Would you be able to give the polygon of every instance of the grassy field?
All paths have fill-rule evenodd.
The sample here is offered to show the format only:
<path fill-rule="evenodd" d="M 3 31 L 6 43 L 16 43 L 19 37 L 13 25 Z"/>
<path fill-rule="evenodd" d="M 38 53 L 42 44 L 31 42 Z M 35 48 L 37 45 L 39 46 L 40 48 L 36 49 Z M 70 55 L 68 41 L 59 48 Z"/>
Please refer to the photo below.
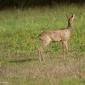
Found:
<path fill-rule="evenodd" d="M 80 6 L 76 5 L 60 5 L 62 6 L 49 7 L 31 8 L 22 10 L 18 9 L 9 9 L 1 10 L 0 13 L 0 85 L 46 85 L 85 85 L 85 7 L 84 5 Z M 38 36 L 42 31 L 46 31 L 56 29 L 62 28 L 67 26 L 67 22 L 66 15 L 71 15 L 69 14 L 73 13 L 75 14 L 75 18 L 73 24 L 73 30 L 72 35 L 69 42 L 69 53 L 64 56 L 63 57 L 62 50 L 62 45 L 60 42 L 52 43 L 45 49 L 45 62 L 40 63 L 38 59 L 37 50 L 36 50 L 39 46 L 39 41 Z"/>

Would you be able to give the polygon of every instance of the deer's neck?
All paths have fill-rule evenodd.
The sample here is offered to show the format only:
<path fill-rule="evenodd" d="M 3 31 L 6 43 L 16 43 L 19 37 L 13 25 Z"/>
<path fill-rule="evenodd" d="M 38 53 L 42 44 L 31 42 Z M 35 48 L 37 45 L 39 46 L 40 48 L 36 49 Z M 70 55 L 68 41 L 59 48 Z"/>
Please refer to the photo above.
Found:
<path fill-rule="evenodd" d="M 72 26 L 70 22 L 68 21 L 67 29 L 72 30 Z"/>

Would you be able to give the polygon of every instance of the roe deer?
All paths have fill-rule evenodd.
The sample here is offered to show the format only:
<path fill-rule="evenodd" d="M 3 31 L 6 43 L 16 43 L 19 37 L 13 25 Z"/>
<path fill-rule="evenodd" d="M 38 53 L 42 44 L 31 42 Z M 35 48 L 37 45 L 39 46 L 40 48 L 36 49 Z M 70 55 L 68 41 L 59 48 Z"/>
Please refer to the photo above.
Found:
<path fill-rule="evenodd" d="M 65 48 L 68 52 L 68 41 L 70 37 L 72 29 L 72 24 L 74 17 L 73 13 L 71 16 L 67 17 L 68 23 L 67 27 L 65 29 L 55 30 L 44 32 L 42 32 L 39 36 L 41 46 L 40 47 L 38 50 L 39 54 L 39 56 L 40 62 L 43 58 L 42 53 L 43 52 L 45 47 L 51 42 L 55 41 L 59 41 L 62 42 L 62 43 L 64 47 L 64 50 Z"/>

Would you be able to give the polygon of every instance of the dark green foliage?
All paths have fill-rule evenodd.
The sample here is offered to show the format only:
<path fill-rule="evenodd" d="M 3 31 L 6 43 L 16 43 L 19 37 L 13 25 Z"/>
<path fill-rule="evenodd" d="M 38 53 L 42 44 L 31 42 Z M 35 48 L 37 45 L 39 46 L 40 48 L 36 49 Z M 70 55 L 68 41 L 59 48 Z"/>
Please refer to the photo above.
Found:
<path fill-rule="evenodd" d="M 58 4 L 67 4 L 65 3 L 69 4 L 74 3 L 79 4 L 83 4 L 85 1 L 85 0 L 0 0 L 0 6 L 1 10 L 3 8 L 11 7 L 12 8 L 25 8 L 31 6 L 31 7 L 38 6 L 52 6 Z"/>

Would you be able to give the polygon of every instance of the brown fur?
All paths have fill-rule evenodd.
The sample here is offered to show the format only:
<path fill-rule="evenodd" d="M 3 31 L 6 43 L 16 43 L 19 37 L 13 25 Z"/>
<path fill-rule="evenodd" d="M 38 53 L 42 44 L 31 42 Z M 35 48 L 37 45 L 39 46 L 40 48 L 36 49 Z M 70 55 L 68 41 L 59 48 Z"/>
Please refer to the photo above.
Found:
<path fill-rule="evenodd" d="M 41 46 L 38 50 L 40 58 L 40 62 L 43 58 L 42 53 L 43 52 L 45 47 L 48 45 L 50 45 L 48 44 L 54 41 L 58 41 L 62 42 L 63 45 L 66 50 L 68 51 L 68 41 L 70 37 L 72 29 L 72 22 L 74 18 L 74 15 L 73 15 L 69 17 L 67 17 L 68 21 L 68 27 L 67 25 L 66 29 L 62 30 L 54 30 L 46 32 L 42 32 L 39 36 L 40 41 L 41 45 Z"/>

